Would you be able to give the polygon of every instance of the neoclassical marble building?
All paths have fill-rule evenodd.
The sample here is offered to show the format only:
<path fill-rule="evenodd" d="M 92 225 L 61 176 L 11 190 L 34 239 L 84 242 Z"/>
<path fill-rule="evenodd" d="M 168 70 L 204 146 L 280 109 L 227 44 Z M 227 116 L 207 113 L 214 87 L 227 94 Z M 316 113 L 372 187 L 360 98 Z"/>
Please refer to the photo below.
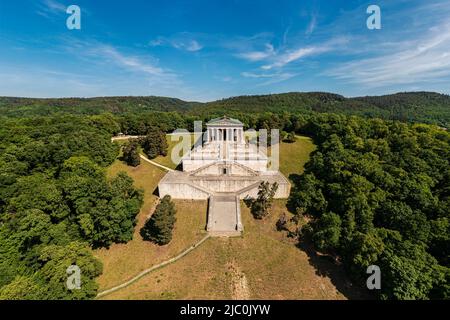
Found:
<path fill-rule="evenodd" d="M 239 120 L 225 117 L 213 119 L 207 122 L 204 143 L 196 146 L 182 158 L 182 171 L 173 171 L 166 174 L 158 185 L 160 198 L 167 194 L 176 199 L 200 199 L 209 200 L 208 224 L 207 228 L 210 232 L 220 234 L 240 234 L 242 227 L 240 216 L 240 199 L 257 196 L 258 187 L 262 180 L 272 183 L 277 182 L 279 186 L 274 198 L 288 198 L 290 190 L 290 182 L 278 171 L 272 171 L 268 169 L 268 156 L 257 149 L 256 145 L 247 142 L 244 134 L 243 125 Z"/>

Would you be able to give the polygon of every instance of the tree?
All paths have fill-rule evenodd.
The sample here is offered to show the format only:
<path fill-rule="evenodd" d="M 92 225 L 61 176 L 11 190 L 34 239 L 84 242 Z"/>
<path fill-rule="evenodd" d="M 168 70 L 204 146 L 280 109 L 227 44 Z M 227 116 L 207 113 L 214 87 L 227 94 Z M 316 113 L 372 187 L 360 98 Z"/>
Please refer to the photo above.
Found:
<path fill-rule="evenodd" d="M 147 135 L 142 140 L 141 145 L 145 153 L 149 159 L 153 159 L 159 155 L 166 156 L 168 147 L 166 138 L 164 133 L 157 127 L 151 126 L 148 131 Z"/>
<path fill-rule="evenodd" d="M 174 227 L 176 220 L 176 211 L 174 203 L 171 201 L 171 197 L 166 194 L 156 208 L 155 211 L 149 220 L 145 224 L 140 233 L 144 240 L 155 242 L 159 245 L 163 245 L 167 244 L 171 241 L 172 237 L 172 231 Z"/>
<path fill-rule="evenodd" d="M 442 285 L 445 276 L 442 270 L 432 256 L 426 252 L 424 246 L 412 244 L 410 241 L 402 241 L 394 248 L 390 248 L 384 252 L 381 258 L 380 267 L 383 272 L 383 276 L 382 297 L 388 299 L 410 300 L 423 299 L 427 299 L 433 287 L 437 285 Z"/>
<path fill-rule="evenodd" d="M 123 149 L 123 158 L 126 163 L 131 166 L 135 167 L 139 165 L 140 165 L 140 157 L 138 149 L 138 144 L 136 140 L 132 139 L 127 143 Z"/>
<path fill-rule="evenodd" d="M 37 173 L 35 174 L 19 178 L 14 187 L 15 194 L 11 195 L 9 207 L 6 210 L 11 213 L 20 212 L 29 209 L 39 209 L 51 216 L 56 221 L 60 221 L 66 218 L 69 213 L 69 209 L 64 201 L 62 193 L 57 185 L 57 181 L 41 173 Z"/>
<path fill-rule="evenodd" d="M 276 223 L 276 227 L 278 231 L 288 230 L 287 229 L 287 225 L 288 221 L 287 218 L 286 213 L 283 212 L 280 216 Z"/>
<path fill-rule="evenodd" d="M 26 276 L 17 276 L 14 280 L 7 285 L 0 288 L 0 300 L 34 300 L 38 299 L 42 296 L 43 290 L 34 280 L 32 277 Z"/>
<path fill-rule="evenodd" d="M 311 214 L 320 215 L 321 212 L 326 209 L 328 204 L 322 191 L 321 181 L 315 177 L 314 173 L 309 173 L 301 176 L 298 181 L 294 186 L 290 196 L 288 200 L 288 206 L 292 212 L 300 211 L 307 212 Z"/>
<path fill-rule="evenodd" d="M 288 143 L 292 143 L 296 142 L 296 138 L 295 133 L 293 130 L 292 132 L 288 133 L 284 139 L 283 140 L 283 141 Z"/>
<path fill-rule="evenodd" d="M 120 173 L 114 178 L 108 181 L 105 171 L 85 157 L 75 157 L 67 160 L 61 172 L 61 183 L 66 199 L 70 205 L 73 213 L 72 219 L 78 226 L 82 239 L 86 240 L 95 247 L 108 247 L 114 242 L 125 242 L 131 239 L 136 216 L 142 203 L 142 192 L 135 190 L 132 184 L 132 179 L 124 173 Z"/>
<path fill-rule="evenodd" d="M 119 145 L 111 142 L 111 137 L 119 128 L 113 115 L 87 116 L 56 115 L 49 117 L 33 117 L 7 121 L 0 116 L 0 299 L 93 299 L 98 291 L 95 279 L 102 271 L 89 246 L 108 246 L 114 242 L 124 242 L 132 239 L 137 214 L 142 203 L 142 193 L 134 188 L 132 179 L 121 172 L 114 178 L 107 178 L 105 168 L 117 158 Z M 70 291 L 66 288 L 67 268 L 73 263 L 81 268 L 82 289 Z"/>
<path fill-rule="evenodd" d="M 259 186 L 258 190 L 258 194 L 256 199 L 247 199 L 247 204 L 250 208 L 253 215 L 256 219 L 261 219 L 268 215 L 269 213 L 268 209 L 271 207 L 273 200 L 275 194 L 278 188 L 278 184 L 276 182 L 271 185 L 268 181 L 263 181 Z"/>
<path fill-rule="evenodd" d="M 388 123 L 382 120 L 365 120 L 355 117 L 331 115 L 313 115 L 303 129 L 311 135 L 317 144 L 317 150 L 312 155 L 303 175 L 295 181 L 288 204 L 293 211 L 299 210 L 311 216 L 312 220 L 302 231 L 310 234 L 317 249 L 331 251 L 341 257 L 346 268 L 355 280 L 360 281 L 366 277 L 365 271 L 368 265 L 377 264 L 383 271 L 382 298 L 395 299 L 424 299 L 435 298 L 444 299 L 449 296 L 449 264 L 448 255 L 449 233 L 448 214 L 450 206 L 449 165 L 450 136 L 447 132 L 422 124 L 410 125 L 398 122 Z"/>
<path fill-rule="evenodd" d="M 40 299 L 75 299 L 75 300 L 95 298 L 97 293 L 98 285 L 95 280 L 102 272 L 102 265 L 100 261 L 95 258 L 86 243 L 76 242 L 72 242 L 65 246 L 50 245 L 44 248 L 39 259 L 42 266 L 36 276 L 41 287 L 45 289 L 43 295 Z M 80 270 L 81 282 L 80 289 L 69 290 L 66 284 L 68 277 L 67 269 L 73 265 L 77 266 Z"/>
<path fill-rule="evenodd" d="M 340 217 L 336 214 L 330 212 L 324 214 L 317 222 L 313 227 L 313 232 L 312 239 L 317 248 L 322 251 L 338 247 L 341 231 L 341 225 L 342 223 Z"/>
<path fill-rule="evenodd" d="M 111 113 L 105 113 L 98 115 L 94 115 L 89 118 L 93 125 L 99 129 L 103 130 L 107 132 L 112 135 L 115 135 L 120 132 L 120 127 L 117 121 Z"/>

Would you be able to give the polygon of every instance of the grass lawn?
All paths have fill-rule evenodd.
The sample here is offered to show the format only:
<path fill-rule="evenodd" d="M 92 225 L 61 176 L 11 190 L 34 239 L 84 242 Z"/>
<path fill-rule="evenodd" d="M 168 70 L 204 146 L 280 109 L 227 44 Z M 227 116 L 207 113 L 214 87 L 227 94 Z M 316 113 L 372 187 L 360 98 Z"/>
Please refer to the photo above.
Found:
<path fill-rule="evenodd" d="M 299 174 L 303 173 L 304 165 L 308 162 L 310 154 L 316 148 L 313 143 L 311 138 L 302 136 L 296 136 L 296 143 L 290 143 L 280 142 L 280 170 L 288 179 L 291 174 Z"/>
<path fill-rule="evenodd" d="M 168 145 L 168 152 L 166 156 L 159 156 L 152 160 L 160 164 L 175 170 L 179 163 L 174 163 L 171 158 L 171 154 L 172 150 L 176 144 L 182 141 L 180 137 L 180 140 L 172 141 L 172 137 L 176 137 L 177 136 L 166 135 L 166 137 Z M 185 135 L 184 134 L 184 138 L 190 138 L 190 145 L 192 146 L 194 143 L 194 135 L 189 133 Z"/>
<path fill-rule="evenodd" d="M 236 238 L 212 238 L 208 240 L 198 248 L 180 260 L 142 278 L 130 286 L 106 296 L 105 299 L 240 299 L 244 298 L 257 299 L 345 299 L 344 295 L 339 292 L 328 276 L 319 274 L 307 253 L 297 248 L 296 242 L 287 237 L 286 233 L 276 231 L 275 224 L 279 214 L 285 210 L 285 200 L 277 200 L 272 209 L 272 215 L 263 221 L 254 220 L 246 206 L 242 205 L 243 222 L 245 227 L 244 236 Z"/>

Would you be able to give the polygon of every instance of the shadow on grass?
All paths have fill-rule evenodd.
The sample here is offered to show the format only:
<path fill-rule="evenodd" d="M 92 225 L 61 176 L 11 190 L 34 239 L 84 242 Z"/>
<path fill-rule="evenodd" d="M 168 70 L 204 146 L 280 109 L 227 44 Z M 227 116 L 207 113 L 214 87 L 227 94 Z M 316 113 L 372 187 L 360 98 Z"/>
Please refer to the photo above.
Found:
<path fill-rule="evenodd" d="M 293 173 L 294 174 L 290 174 L 289 177 L 288 177 L 292 184 L 291 187 L 291 194 L 297 190 L 299 185 L 301 185 L 301 179 L 302 175 Z M 293 197 L 289 196 L 286 206 L 287 210 L 292 213 L 295 214 L 297 210 L 297 205 Z"/>
<path fill-rule="evenodd" d="M 297 245 L 297 247 L 308 255 L 308 261 L 315 269 L 316 274 L 323 277 L 328 277 L 339 292 L 344 295 L 347 299 L 354 300 L 373 300 L 376 298 L 364 287 L 358 287 L 358 284 L 354 284 L 348 280 L 348 277 L 344 269 L 343 265 L 339 265 L 331 256 L 318 254 L 313 245 L 308 239 L 300 239 Z"/>
<path fill-rule="evenodd" d="M 301 178 L 302 175 L 300 174 L 299 174 L 294 173 L 290 174 L 288 178 L 289 178 L 290 181 L 292 181 L 294 187 L 298 186 L 300 184 Z"/>
<path fill-rule="evenodd" d="M 157 185 L 156 188 L 153 190 L 152 195 L 157 196 L 155 197 L 160 197 L 159 188 Z"/>

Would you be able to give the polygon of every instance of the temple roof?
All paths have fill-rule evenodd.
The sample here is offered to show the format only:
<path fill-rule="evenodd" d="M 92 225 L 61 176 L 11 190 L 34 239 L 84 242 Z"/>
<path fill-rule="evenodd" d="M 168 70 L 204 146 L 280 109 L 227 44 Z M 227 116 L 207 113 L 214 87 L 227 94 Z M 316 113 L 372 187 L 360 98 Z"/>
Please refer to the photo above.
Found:
<path fill-rule="evenodd" d="M 243 126 L 243 123 L 237 119 L 226 117 L 228 116 L 222 116 L 224 117 L 215 118 L 210 120 L 206 125 L 208 126 L 212 125 L 213 126 Z"/>

